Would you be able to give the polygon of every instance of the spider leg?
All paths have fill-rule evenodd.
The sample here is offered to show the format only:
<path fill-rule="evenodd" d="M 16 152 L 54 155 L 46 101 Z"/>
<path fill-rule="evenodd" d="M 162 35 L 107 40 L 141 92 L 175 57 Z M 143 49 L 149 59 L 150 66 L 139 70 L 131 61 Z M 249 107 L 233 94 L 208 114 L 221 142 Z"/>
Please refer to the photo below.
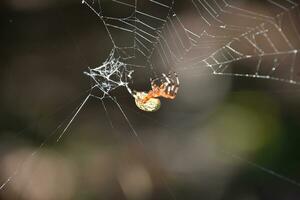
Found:
<path fill-rule="evenodd" d="M 176 72 L 174 72 L 175 80 L 177 82 L 175 82 L 178 87 L 180 83 L 179 80 L 178 76 Z"/>
<path fill-rule="evenodd" d="M 168 76 L 171 81 L 173 82 L 172 76 L 172 72 L 170 71 L 167 76 Z M 174 73 L 175 73 L 175 72 L 174 71 Z"/>
<path fill-rule="evenodd" d="M 172 87 L 169 83 L 167 86 L 167 93 L 166 91 L 167 95 L 173 95 L 171 94 L 172 90 Z"/>
<path fill-rule="evenodd" d="M 171 81 L 172 79 L 172 85 L 171 87 L 172 95 L 175 96 L 177 95 L 179 87 L 179 80 L 178 76 L 176 72 L 173 72 L 173 78 L 171 74 L 172 73 L 169 73 L 172 78 Z"/>
<path fill-rule="evenodd" d="M 178 92 L 179 88 L 178 84 L 177 86 L 174 86 L 173 95 L 176 96 Z"/>
<path fill-rule="evenodd" d="M 163 73 L 162 75 L 161 82 L 164 89 L 164 91 L 168 96 L 170 92 L 170 90 L 171 80 L 169 79 L 167 75 Z"/>
<path fill-rule="evenodd" d="M 180 83 L 179 80 L 178 75 L 175 73 L 174 72 L 175 78 L 174 91 L 174 95 L 177 95 L 179 88 Z"/>
<path fill-rule="evenodd" d="M 162 82 L 162 78 L 156 78 L 154 79 L 150 78 L 151 86 L 152 90 L 154 90 L 162 85 L 163 81 Z M 159 85 L 157 85 L 158 83 L 159 81 Z"/>
<path fill-rule="evenodd" d="M 170 85 L 168 86 L 168 90 L 167 94 L 171 96 L 175 96 L 176 94 L 174 92 L 175 86 L 174 85 Z"/>
<path fill-rule="evenodd" d="M 154 81 L 151 77 L 150 79 L 151 87 L 153 90 L 155 83 L 154 85 Z"/>
<path fill-rule="evenodd" d="M 165 75 L 167 74 L 162 73 L 164 74 L 162 74 L 165 79 L 169 85 L 170 84 L 171 84 L 170 78 L 167 76 Z"/>

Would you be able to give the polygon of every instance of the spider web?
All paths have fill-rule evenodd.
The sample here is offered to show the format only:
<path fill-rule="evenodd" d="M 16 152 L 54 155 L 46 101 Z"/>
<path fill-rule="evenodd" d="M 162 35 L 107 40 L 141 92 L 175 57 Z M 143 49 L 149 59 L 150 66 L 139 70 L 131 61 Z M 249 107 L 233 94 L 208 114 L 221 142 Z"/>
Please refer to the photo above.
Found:
<path fill-rule="evenodd" d="M 255 78 L 279 81 L 299 85 L 299 70 L 300 30 L 296 22 L 300 20 L 299 4 L 293 0 L 269 0 L 263 1 L 261 7 L 258 11 L 250 6 L 239 1 L 213 0 L 193 0 L 185 1 L 184 5 L 190 12 L 184 15 L 182 10 L 176 6 L 175 0 L 112 0 L 108 1 L 96 0 L 83 0 L 83 4 L 93 11 L 103 24 L 112 43 L 112 48 L 108 57 L 103 63 L 96 67 L 90 67 L 84 74 L 90 77 L 93 82 L 86 98 L 78 107 L 57 139 L 58 142 L 66 132 L 76 117 L 91 97 L 101 100 L 108 98 L 115 102 L 128 123 L 134 136 L 142 143 L 118 101 L 110 93 L 123 86 L 131 94 L 135 71 L 142 68 L 151 77 L 156 76 L 162 71 L 176 71 L 180 74 L 189 71 L 195 71 L 205 69 L 206 74 Z M 286 181 L 299 186 L 298 182 L 236 156 L 233 156 L 259 169 Z M 2 189 L 19 173 L 19 168 L 0 187 Z M 252 63 L 242 68 L 236 68 L 236 63 Z M 124 12 L 111 14 L 110 8 L 117 8 Z M 46 141 L 30 156 L 34 155 L 45 145 Z M 92 93 L 95 89 L 101 92 L 96 94 Z M 190 19 L 196 19 L 194 23 L 190 23 Z M 106 107 L 103 103 L 106 113 Z"/>
<path fill-rule="evenodd" d="M 97 15 L 104 25 L 113 45 L 113 50 L 117 55 L 117 59 L 122 59 L 125 66 L 133 68 L 138 66 L 148 68 L 151 74 L 155 76 L 157 71 L 162 71 L 174 70 L 180 72 L 188 70 L 207 69 L 207 74 L 249 77 L 280 81 L 299 85 L 299 70 L 298 63 L 299 59 L 300 33 L 296 22 L 299 18 L 299 4 L 292 0 L 279 1 L 269 0 L 262 2 L 262 9 L 258 12 L 247 5 L 236 1 L 215 0 L 211 1 L 203 0 L 193 0 L 185 2 L 185 7 L 189 8 L 189 17 L 198 19 L 193 25 L 183 16 L 176 14 L 175 0 L 151 0 L 145 1 L 131 0 L 121 1 L 117 0 L 105 1 L 84 0 L 83 2 Z M 125 11 L 121 15 L 111 16 L 105 11 L 110 7 Z M 235 69 L 236 63 L 246 63 L 252 63 L 249 67 Z M 125 43 L 117 38 L 118 34 L 124 34 L 128 36 Z M 129 86 L 118 79 L 119 86 Z M 99 73 L 98 76 L 105 78 L 105 74 Z M 112 85 L 111 90 L 116 89 Z M 135 64 L 142 61 L 142 64 Z"/>
<path fill-rule="evenodd" d="M 123 85 L 132 96 L 132 90 L 130 84 L 133 80 L 135 69 L 142 68 L 146 69 L 145 74 L 149 73 L 150 78 L 155 77 L 161 72 L 172 71 L 181 72 L 206 69 L 207 74 L 265 79 L 299 85 L 299 69 L 298 64 L 300 45 L 300 28 L 296 22 L 300 19 L 299 4 L 292 0 L 279 1 L 273 0 L 267 0 L 262 3 L 261 12 L 257 12 L 255 8 L 251 10 L 251 6 L 236 1 L 216 0 L 209 1 L 205 0 L 192 0 L 184 3 L 185 7 L 189 8 L 189 16 L 186 20 L 183 15 L 177 15 L 176 0 L 149 0 L 145 1 L 133 0 L 113 0 L 109 1 L 95 0 L 83 0 L 82 3 L 92 10 L 103 24 L 112 43 L 112 49 L 108 59 L 101 66 L 91 69 L 86 75 L 90 76 L 95 82 L 91 89 L 98 88 L 103 92 L 102 97 L 90 95 L 101 100 L 107 97 L 113 100 L 119 108 L 131 129 L 133 134 L 142 145 L 143 143 L 117 100 L 111 96 L 110 92 Z M 280 179 L 300 187 L 298 182 L 234 154 L 229 153 L 230 156 L 264 172 L 268 173 Z M 243 69 L 233 67 L 239 62 L 252 63 Z M 109 8 L 118 8 L 123 13 L 109 13 Z M 196 21 L 196 24 L 189 23 L 190 20 Z M 69 125 L 68 125 L 61 135 L 62 136 Z M 124 40 L 118 35 L 123 35 Z"/>

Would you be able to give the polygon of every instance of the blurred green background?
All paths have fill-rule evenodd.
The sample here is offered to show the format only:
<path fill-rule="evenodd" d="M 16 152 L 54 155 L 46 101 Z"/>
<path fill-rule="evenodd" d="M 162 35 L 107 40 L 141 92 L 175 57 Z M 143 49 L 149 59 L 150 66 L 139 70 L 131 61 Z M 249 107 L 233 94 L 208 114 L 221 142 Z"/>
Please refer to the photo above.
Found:
<path fill-rule="evenodd" d="M 0 2 L 0 79 L 1 83 L 0 116 L 1 121 L 0 136 L 0 183 L 4 183 L 10 175 L 18 174 L 0 192 L 0 199 L 28 199 L 32 200 L 69 199 L 127 199 L 131 200 L 156 199 L 253 200 L 292 200 L 300 199 L 300 186 L 283 179 L 289 178 L 300 183 L 300 122 L 300 86 L 275 81 L 243 78 L 217 77 L 205 74 L 197 75 L 186 72 L 179 74 L 181 81 L 180 91 L 175 101 L 164 101 L 161 110 L 156 113 L 145 113 L 136 108 L 133 100 L 123 88 L 118 89 L 116 96 L 135 130 L 140 135 L 138 139 L 134 136 L 123 115 L 114 103 L 108 100 L 103 101 L 107 108 L 106 114 L 101 101 L 93 99 L 89 101 L 60 142 L 55 141 L 72 115 L 72 111 L 84 100 L 90 85 L 89 79 L 81 72 L 104 61 L 111 50 L 111 44 L 102 24 L 81 1 L 69 0 L 31 0 L 27 1 L 15 0 L 5 0 Z M 255 164 L 276 172 L 286 178 L 281 178 L 258 167 Z M 184 9 L 185 1 L 176 1 L 177 6 Z M 150 87 L 145 83 L 140 83 L 140 87 Z"/>

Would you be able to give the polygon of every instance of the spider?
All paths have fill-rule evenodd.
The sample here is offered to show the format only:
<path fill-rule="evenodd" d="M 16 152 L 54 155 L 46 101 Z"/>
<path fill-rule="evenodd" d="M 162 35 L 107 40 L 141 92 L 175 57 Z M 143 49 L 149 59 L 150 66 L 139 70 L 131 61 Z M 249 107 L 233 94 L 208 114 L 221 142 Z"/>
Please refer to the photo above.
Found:
<path fill-rule="evenodd" d="M 163 73 L 161 77 L 154 79 L 150 79 L 151 83 L 151 87 L 152 89 L 147 93 L 143 91 L 139 92 L 135 91 L 133 97 L 134 95 L 136 106 L 142 110 L 148 112 L 154 112 L 158 110 L 161 106 L 161 102 L 159 98 L 160 97 L 166 98 L 169 99 L 175 99 L 179 88 L 179 81 L 178 76 L 175 72 L 171 73 L 171 72 L 167 75 Z"/>

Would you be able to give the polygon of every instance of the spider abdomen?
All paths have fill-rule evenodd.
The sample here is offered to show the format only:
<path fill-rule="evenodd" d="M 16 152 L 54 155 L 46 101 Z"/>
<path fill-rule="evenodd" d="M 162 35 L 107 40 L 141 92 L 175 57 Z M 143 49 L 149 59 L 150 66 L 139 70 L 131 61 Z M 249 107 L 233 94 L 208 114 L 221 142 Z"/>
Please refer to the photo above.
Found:
<path fill-rule="evenodd" d="M 151 98 L 145 102 L 143 102 L 143 100 L 148 94 L 145 92 L 136 92 L 135 99 L 136 106 L 140 109 L 147 112 L 154 112 L 160 109 L 161 105 L 161 101 L 157 98 Z"/>

